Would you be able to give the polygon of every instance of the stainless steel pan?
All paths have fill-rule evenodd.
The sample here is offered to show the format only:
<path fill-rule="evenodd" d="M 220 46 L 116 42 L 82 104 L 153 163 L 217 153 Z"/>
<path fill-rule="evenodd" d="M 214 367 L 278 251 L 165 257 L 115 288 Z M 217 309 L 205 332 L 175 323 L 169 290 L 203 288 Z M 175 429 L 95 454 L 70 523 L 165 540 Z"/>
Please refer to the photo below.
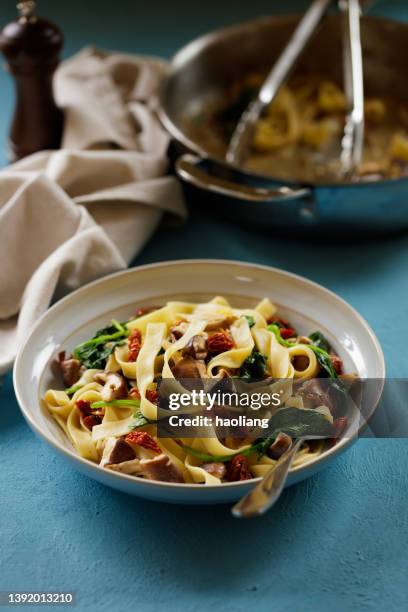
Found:
<path fill-rule="evenodd" d="M 176 162 L 176 172 L 188 184 L 217 196 L 217 207 L 233 219 L 267 226 L 296 227 L 325 227 L 343 231 L 347 229 L 389 231 L 408 227 L 408 178 L 359 183 L 346 182 L 333 184 L 300 183 L 295 176 L 287 183 L 275 177 L 246 172 L 241 168 L 225 162 L 224 158 L 206 149 L 202 142 L 195 141 L 186 127 L 185 116 L 224 96 L 229 86 L 247 74 L 269 69 L 281 51 L 298 21 L 298 15 L 264 18 L 214 32 L 193 41 L 176 54 L 172 62 L 170 72 L 161 89 L 159 99 L 159 115 L 165 127 L 186 152 Z M 408 102 L 408 83 L 406 75 L 406 52 L 408 37 L 408 24 L 365 16 L 362 21 L 362 36 L 364 57 L 365 89 L 367 95 L 385 95 L 391 91 L 396 97 Z M 297 72 L 314 74 L 322 73 L 335 80 L 342 74 L 341 27 L 338 16 L 329 16 L 299 62 Z"/>

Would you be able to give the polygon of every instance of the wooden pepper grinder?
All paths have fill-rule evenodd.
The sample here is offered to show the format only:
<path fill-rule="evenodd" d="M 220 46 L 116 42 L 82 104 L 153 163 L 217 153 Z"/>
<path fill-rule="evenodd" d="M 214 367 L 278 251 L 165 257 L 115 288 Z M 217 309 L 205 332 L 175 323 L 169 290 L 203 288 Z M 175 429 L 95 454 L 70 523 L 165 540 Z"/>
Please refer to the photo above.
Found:
<path fill-rule="evenodd" d="M 6 67 L 14 77 L 16 88 L 16 105 L 10 133 L 9 156 L 10 161 L 15 161 L 40 150 L 60 148 L 63 124 L 63 114 L 55 103 L 53 93 L 53 75 L 59 62 L 59 56 L 63 43 L 62 33 L 56 25 L 35 15 L 35 2 L 23 1 L 16 6 L 20 14 L 18 19 L 8 24 L 0 33 L 0 48 L 7 61 Z"/>

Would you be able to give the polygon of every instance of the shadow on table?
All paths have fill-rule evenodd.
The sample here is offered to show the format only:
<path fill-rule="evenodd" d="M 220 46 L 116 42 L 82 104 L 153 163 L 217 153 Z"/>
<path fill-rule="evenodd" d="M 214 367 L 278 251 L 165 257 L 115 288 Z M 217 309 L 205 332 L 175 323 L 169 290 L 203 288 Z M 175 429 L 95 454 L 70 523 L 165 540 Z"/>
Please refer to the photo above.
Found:
<path fill-rule="evenodd" d="M 314 279 L 323 284 L 351 287 L 360 285 L 362 277 L 366 284 L 401 267 L 401 259 L 407 259 L 408 233 L 404 233 L 374 237 L 362 230 L 360 235 L 352 237 L 345 235 L 336 238 L 323 232 L 310 236 L 305 232 L 301 234 L 247 227 L 221 220 L 199 210 L 195 210 L 186 225 L 172 228 L 164 227 L 157 232 L 133 265 L 158 261 L 185 258 L 220 258 L 245 261 L 276 266 Z"/>
<path fill-rule="evenodd" d="M 95 519 L 102 522 L 117 520 L 128 529 L 125 546 L 121 530 L 114 527 L 109 531 L 109 548 L 120 551 L 122 572 L 129 573 L 129 581 L 135 567 L 140 569 L 142 560 L 143 574 L 151 577 L 158 588 L 163 581 L 192 593 L 208 593 L 246 591 L 258 591 L 259 571 L 265 571 L 265 564 L 269 565 L 271 573 L 281 564 L 286 565 L 298 541 L 304 543 L 301 538 L 306 526 L 317 534 L 319 525 L 313 524 L 321 502 L 319 494 L 320 486 L 324 490 L 330 475 L 322 473 L 286 490 L 274 508 L 265 516 L 249 520 L 234 519 L 230 513 L 230 505 L 212 506 L 182 506 L 144 501 L 115 491 L 107 491 L 103 495 L 106 504 Z M 332 513 L 328 520 L 336 522 L 336 513 Z"/>

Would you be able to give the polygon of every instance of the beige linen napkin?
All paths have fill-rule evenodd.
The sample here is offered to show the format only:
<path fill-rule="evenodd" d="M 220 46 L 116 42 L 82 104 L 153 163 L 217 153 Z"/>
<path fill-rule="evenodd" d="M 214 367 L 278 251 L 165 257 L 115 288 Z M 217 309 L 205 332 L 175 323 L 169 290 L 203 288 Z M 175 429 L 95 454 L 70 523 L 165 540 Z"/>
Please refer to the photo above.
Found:
<path fill-rule="evenodd" d="M 61 65 L 55 77 L 56 97 L 65 114 L 63 149 L 53 152 L 40 152 L 12 165 L 0 173 L 0 372 L 5 371 L 11 364 L 19 347 L 35 321 L 48 307 L 52 299 L 100 276 L 125 267 L 140 250 L 155 230 L 165 211 L 183 219 L 186 213 L 179 185 L 174 178 L 166 175 L 167 166 L 166 153 L 168 138 L 154 114 L 150 102 L 166 69 L 165 63 L 160 60 L 121 54 L 106 54 L 94 49 L 86 49 Z"/>

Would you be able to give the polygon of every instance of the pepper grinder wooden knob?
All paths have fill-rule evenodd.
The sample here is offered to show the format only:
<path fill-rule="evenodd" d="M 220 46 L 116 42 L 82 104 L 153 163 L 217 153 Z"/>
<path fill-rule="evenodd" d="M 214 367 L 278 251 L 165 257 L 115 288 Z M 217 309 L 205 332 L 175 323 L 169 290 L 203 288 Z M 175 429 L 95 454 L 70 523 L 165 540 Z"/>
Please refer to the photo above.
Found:
<path fill-rule="evenodd" d="M 0 48 L 6 59 L 6 67 L 14 77 L 16 90 L 16 105 L 11 127 L 8 156 L 11 161 L 17 160 L 40 150 L 60 148 L 63 124 L 63 112 L 56 106 L 53 94 L 53 75 L 58 64 L 63 42 L 62 33 L 56 25 L 35 15 L 35 2 L 25 1 L 17 5 L 20 15 L 18 19 L 8 24 L 0 33 Z"/>

